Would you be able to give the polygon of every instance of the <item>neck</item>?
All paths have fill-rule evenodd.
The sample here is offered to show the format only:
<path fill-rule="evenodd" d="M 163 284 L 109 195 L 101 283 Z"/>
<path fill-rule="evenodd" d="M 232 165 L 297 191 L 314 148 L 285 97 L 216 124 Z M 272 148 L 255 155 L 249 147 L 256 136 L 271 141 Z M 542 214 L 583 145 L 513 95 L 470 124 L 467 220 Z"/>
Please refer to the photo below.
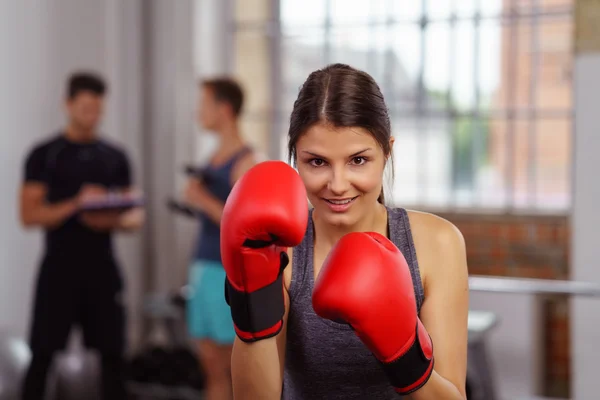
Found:
<path fill-rule="evenodd" d="M 316 209 L 313 213 L 313 219 L 315 234 L 321 244 L 325 245 L 329 248 L 333 247 L 339 240 L 343 236 L 352 232 L 378 232 L 387 235 L 387 211 L 384 205 L 377 203 L 375 207 L 368 211 L 362 218 L 352 225 L 332 225 L 322 220 Z"/>
<path fill-rule="evenodd" d="M 224 124 L 224 126 L 219 129 L 220 141 L 220 149 L 227 149 L 239 147 L 242 143 L 237 123 L 234 121 Z"/>
<path fill-rule="evenodd" d="M 95 134 L 93 130 L 84 129 L 72 123 L 70 123 L 65 130 L 65 135 L 68 140 L 73 142 L 80 143 L 92 142 L 95 138 Z"/>

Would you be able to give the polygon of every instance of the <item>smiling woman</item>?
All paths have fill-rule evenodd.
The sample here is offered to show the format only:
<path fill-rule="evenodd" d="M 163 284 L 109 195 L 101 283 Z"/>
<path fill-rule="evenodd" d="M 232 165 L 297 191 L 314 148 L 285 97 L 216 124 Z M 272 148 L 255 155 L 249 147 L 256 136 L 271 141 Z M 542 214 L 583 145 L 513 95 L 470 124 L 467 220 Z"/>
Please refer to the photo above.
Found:
<path fill-rule="evenodd" d="M 286 189 L 271 188 L 244 193 L 244 211 L 235 206 L 236 217 L 230 220 L 263 221 L 244 228 L 255 235 L 259 231 L 276 241 L 258 249 L 242 249 L 241 254 L 261 252 L 250 260 L 229 265 L 228 280 L 242 274 L 248 282 L 260 281 L 260 286 L 248 288 L 266 293 L 264 274 L 255 273 L 270 266 L 274 274 L 283 269 L 284 296 L 276 286 L 262 311 L 279 310 L 269 318 L 277 324 L 256 331 L 240 317 L 239 324 L 249 332 L 238 333 L 232 355 L 232 376 L 236 399 L 297 399 L 316 398 L 339 399 L 396 399 L 399 393 L 415 400 L 436 399 L 463 399 L 465 395 L 468 295 L 466 254 L 462 235 L 451 223 L 434 215 L 386 206 L 383 197 L 384 171 L 394 144 L 387 108 L 379 86 L 369 74 L 344 64 L 333 64 L 310 74 L 300 90 L 290 120 L 288 151 L 299 173 L 286 174 Z M 307 196 L 313 206 L 307 219 L 291 206 L 306 201 Z M 273 176 L 282 175 L 283 166 L 263 165 L 264 179 L 254 177 L 258 183 L 268 177 L 266 169 L 273 169 Z M 300 230 L 305 233 L 301 242 L 280 240 Z M 264 194 L 273 205 L 268 208 L 247 206 L 254 203 L 264 204 Z M 239 316 L 248 307 L 232 305 L 232 313 Z M 295 195 L 288 187 L 304 187 L 306 195 Z M 294 247 L 287 257 L 278 256 L 286 246 Z M 263 269 L 253 264 L 265 259 Z"/>

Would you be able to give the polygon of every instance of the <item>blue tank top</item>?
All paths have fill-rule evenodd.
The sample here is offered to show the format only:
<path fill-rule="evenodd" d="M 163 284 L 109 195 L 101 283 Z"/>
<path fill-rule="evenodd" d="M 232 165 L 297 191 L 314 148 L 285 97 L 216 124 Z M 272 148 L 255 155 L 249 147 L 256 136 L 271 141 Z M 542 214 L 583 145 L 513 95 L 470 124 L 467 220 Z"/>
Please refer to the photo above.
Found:
<path fill-rule="evenodd" d="M 302 243 L 293 250 L 292 278 L 289 290 L 290 300 L 287 328 L 285 366 L 282 399 L 289 400 L 322 399 L 333 400 L 398 399 L 398 395 L 389 383 L 388 379 L 372 354 L 347 324 L 340 324 L 317 316 L 313 309 L 311 299 L 314 283 L 313 260 L 313 234 L 312 213 L 310 213 L 307 231 Z M 412 277 L 418 313 L 424 300 L 424 294 L 407 212 L 401 208 L 388 208 L 388 222 L 389 238 L 400 250 L 406 258 Z"/>
<path fill-rule="evenodd" d="M 217 166 L 210 165 L 202 170 L 203 178 L 205 186 L 209 192 L 224 203 L 232 190 L 231 179 L 232 171 L 237 161 L 251 151 L 250 149 L 245 147 L 232 156 L 229 160 L 224 163 Z M 218 224 L 214 223 L 208 215 L 200 212 L 200 229 L 194 255 L 195 260 L 207 260 L 221 262 L 220 247 L 220 229 Z"/>

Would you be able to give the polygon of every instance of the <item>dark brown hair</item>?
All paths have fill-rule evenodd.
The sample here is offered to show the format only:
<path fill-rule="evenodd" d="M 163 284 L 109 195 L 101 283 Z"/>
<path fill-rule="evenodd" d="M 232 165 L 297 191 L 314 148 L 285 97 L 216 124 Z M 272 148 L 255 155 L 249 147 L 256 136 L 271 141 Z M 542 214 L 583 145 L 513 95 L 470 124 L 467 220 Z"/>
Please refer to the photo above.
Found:
<path fill-rule="evenodd" d="M 70 76 L 67 83 L 66 94 L 67 99 L 72 100 L 79 94 L 83 92 L 89 92 L 102 98 L 107 90 L 107 85 L 104 80 L 100 75 L 90 72 L 76 72 Z"/>
<path fill-rule="evenodd" d="M 381 147 L 386 156 L 391 156 L 392 149 L 390 145 L 391 129 L 389 114 L 382 92 L 373 78 L 365 72 L 358 70 L 347 65 L 338 63 L 330 65 L 324 68 L 311 73 L 301 88 L 290 118 L 290 126 L 288 136 L 288 154 L 291 161 L 296 161 L 296 145 L 300 137 L 313 125 L 319 123 L 327 123 L 337 127 L 361 127 L 369 131 Z M 384 203 L 383 189 L 377 201 Z"/>
<path fill-rule="evenodd" d="M 222 78 L 209 79 L 201 82 L 201 86 L 211 89 L 217 101 L 226 103 L 230 105 L 235 116 L 239 116 L 242 111 L 244 99 L 244 95 L 243 90 L 238 82 L 231 78 L 224 77 Z"/>

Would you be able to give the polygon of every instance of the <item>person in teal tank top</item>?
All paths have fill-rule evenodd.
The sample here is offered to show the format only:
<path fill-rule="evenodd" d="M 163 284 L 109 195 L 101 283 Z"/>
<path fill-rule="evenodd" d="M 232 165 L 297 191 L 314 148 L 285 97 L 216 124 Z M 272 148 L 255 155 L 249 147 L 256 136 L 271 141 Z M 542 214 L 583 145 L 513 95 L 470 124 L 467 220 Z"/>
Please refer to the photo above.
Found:
<path fill-rule="evenodd" d="M 230 311 L 224 297 L 225 272 L 221 263 L 220 248 L 220 219 L 224 204 L 236 180 L 255 164 L 255 157 L 240 135 L 238 119 L 241 113 L 244 99 L 243 91 L 239 84 L 228 77 L 203 81 L 200 86 L 200 103 L 198 121 L 203 128 L 218 135 L 220 143 L 209 163 L 197 176 L 191 177 L 187 183 L 184 195 L 185 202 L 199 211 L 200 228 L 189 271 L 189 280 L 190 296 L 187 309 L 187 322 L 189 334 L 196 342 L 197 352 L 206 376 L 206 400 L 232 399 L 230 372 L 230 361 L 231 349 L 235 336 Z"/>

